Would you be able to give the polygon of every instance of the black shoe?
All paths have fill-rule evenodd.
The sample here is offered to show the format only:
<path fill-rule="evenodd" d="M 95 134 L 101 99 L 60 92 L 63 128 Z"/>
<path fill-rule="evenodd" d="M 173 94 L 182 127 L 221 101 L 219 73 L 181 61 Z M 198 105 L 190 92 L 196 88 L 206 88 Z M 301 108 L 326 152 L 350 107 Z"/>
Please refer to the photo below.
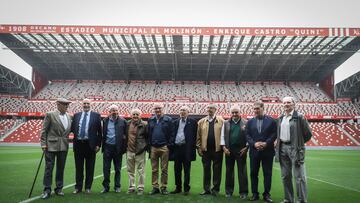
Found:
<path fill-rule="evenodd" d="M 271 195 L 267 195 L 263 197 L 263 199 L 265 202 L 272 203 L 273 201 L 270 196 Z"/>
<path fill-rule="evenodd" d="M 41 199 L 46 199 L 50 198 L 50 192 L 44 192 L 41 197 Z"/>
<path fill-rule="evenodd" d="M 188 194 L 189 196 L 189 191 L 184 191 L 183 195 L 187 196 Z"/>
<path fill-rule="evenodd" d="M 64 196 L 64 194 L 62 190 L 58 190 L 54 192 L 56 193 L 55 194 L 58 196 Z"/>
<path fill-rule="evenodd" d="M 166 195 L 170 194 L 169 193 L 166 188 L 162 188 L 164 189 L 161 189 L 161 194 Z"/>
<path fill-rule="evenodd" d="M 160 193 L 160 190 L 157 188 L 153 188 L 153 190 L 148 194 L 153 195 Z"/>
<path fill-rule="evenodd" d="M 210 195 L 212 193 L 209 191 L 204 191 L 199 194 L 201 195 Z"/>
<path fill-rule="evenodd" d="M 255 201 L 259 200 L 259 196 L 254 195 L 248 199 L 250 200 L 248 201 Z"/>
<path fill-rule="evenodd" d="M 170 194 L 174 194 L 181 193 L 181 190 L 179 189 L 175 189 L 174 191 L 170 192 Z"/>
<path fill-rule="evenodd" d="M 104 193 L 108 193 L 109 191 L 109 189 L 107 188 L 103 188 L 104 189 L 100 192 L 104 194 Z"/>

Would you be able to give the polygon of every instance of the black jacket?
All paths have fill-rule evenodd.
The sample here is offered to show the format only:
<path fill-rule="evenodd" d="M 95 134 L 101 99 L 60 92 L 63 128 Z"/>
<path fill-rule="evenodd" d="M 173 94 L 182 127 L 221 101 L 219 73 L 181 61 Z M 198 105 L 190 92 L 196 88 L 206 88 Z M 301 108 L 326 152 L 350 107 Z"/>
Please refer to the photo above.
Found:
<path fill-rule="evenodd" d="M 125 119 L 118 117 L 115 122 L 115 140 L 117 153 L 123 154 L 126 152 L 127 148 L 127 142 L 126 135 L 127 127 L 127 123 Z M 109 121 L 109 117 L 108 117 L 103 120 L 103 137 L 102 141 L 103 145 L 102 152 L 104 151 L 104 147 L 106 147 L 105 143 L 107 136 L 107 130 Z"/>
<path fill-rule="evenodd" d="M 185 159 L 189 161 L 193 161 L 196 160 L 196 145 L 197 127 L 197 123 L 194 119 L 190 118 L 187 118 L 184 130 L 185 140 L 186 149 L 185 152 Z M 174 143 L 176 142 L 175 141 L 179 125 L 180 118 L 173 120 L 173 124 L 174 128 L 172 137 L 174 138 Z M 175 154 L 176 147 L 171 147 L 173 148 L 170 148 L 169 160 L 172 161 L 176 159 Z"/>

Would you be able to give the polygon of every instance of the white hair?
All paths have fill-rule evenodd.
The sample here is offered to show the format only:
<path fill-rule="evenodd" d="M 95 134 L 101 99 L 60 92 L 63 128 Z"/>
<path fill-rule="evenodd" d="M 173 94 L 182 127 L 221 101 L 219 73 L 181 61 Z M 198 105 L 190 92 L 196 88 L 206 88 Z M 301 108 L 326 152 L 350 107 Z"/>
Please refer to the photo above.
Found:
<path fill-rule="evenodd" d="M 158 107 L 163 108 L 164 108 L 163 104 L 161 103 L 155 103 L 153 107 L 155 109 L 156 108 L 160 108 Z"/>
<path fill-rule="evenodd" d="M 189 107 L 184 105 L 185 106 L 181 106 L 180 109 L 180 110 L 184 110 L 188 112 L 190 112 L 190 108 Z"/>
<path fill-rule="evenodd" d="M 215 104 L 211 103 L 207 105 L 207 108 L 213 108 L 217 109 L 217 106 Z"/>
<path fill-rule="evenodd" d="M 232 105 L 234 106 L 231 106 L 230 110 L 231 114 L 234 110 L 238 110 L 236 111 L 240 112 L 240 107 L 237 105 Z"/>
<path fill-rule="evenodd" d="M 85 98 L 85 100 L 84 98 L 82 102 L 85 103 L 83 102 L 91 103 L 91 100 L 87 98 Z"/>
<path fill-rule="evenodd" d="M 138 113 L 140 116 L 142 114 L 141 110 L 136 108 L 135 108 L 131 110 L 130 113 L 131 115 L 135 113 Z"/>
<path fill-rule="evenodd" d="M 294 104 L 295 104 L 295 100 L 294 97 L 288 96 L 287 96 L 282 99 L 283 103 L 285 100 L 289 100 Z"/>
<path fill-rule="evenodd" d="M 114 110 L 119 110 L 119 107 L 117 105 L 113 104 L 109 107 L 109 111 Z"/>

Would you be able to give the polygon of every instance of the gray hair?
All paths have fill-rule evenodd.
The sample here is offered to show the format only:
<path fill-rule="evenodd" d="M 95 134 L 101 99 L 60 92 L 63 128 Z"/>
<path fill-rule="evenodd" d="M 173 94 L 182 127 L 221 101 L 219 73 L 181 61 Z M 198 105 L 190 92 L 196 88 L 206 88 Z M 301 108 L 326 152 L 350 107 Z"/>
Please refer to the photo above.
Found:
<path fill-rule="evenodd" d="M 231 106 L 230 110 L 231 114 L 234 110 L 238 110 L 236 111 L 240 112 L 240 107 L 237 105 L 232 105 L 234 106 Z"/>
<path fill-rule="evenodd" d="M 189 107 L 184 105 L 185 106 L 181 106 L 180 109 L 180 110 L 184 110 L 188 112 L 190 112 L 190 108 Z"/>
<path fill-rule="evenodd" d="M 113 110 L 114 109 L 115 110 L 119 110 L 119 107 L 117 105 L 113 104 L 109 107 L 109 111 Z"/>
<path fill-rule="evenodd" d="M 282 99 L 283 103 L 285 101 L 283 100 L 288 100 L 292 101 L 293 104 L 295 104 L 295 98 L 290 96 L 287 96 Z"/>
<path fill-rule="evenodd" d="M 213 108 L 217 109 L 217 106 L 215 104 L 211 103 L 207 105 L 207 108 Z"/>
<path fill-rule="evenodd" d="M 131 110 L 130 113 L 131 115 L 135 113 L 139 114 L 140 116 L 142 114 L 141 110 L 137 108 L 135 108 Z"/>

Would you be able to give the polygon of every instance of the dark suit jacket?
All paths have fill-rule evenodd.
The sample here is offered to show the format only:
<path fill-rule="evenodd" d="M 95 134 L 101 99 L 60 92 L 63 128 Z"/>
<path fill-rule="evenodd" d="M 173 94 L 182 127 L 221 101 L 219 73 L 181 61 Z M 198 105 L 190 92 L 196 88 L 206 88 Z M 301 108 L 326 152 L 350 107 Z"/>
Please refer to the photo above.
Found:
<path fill-rule="evenodd" d="M 127 123 L 125 119 L 118 117 L 116 121 L 115 122 L 115 140 L 117 153 L 122 154 L 123 154 L 126 152 L 127 148 L 127 142 L 126 135 L 127 127 Z M 108 117 L 103 120 L 103 133 L 102 144 L 103 144 L 102 153 L 104 150 L 105 144 L 107 136 L 107 130 L 109 121 L 109 117 Z"/>
<path fill-rule="evenodd" d="M 90 114 L 89 126 L 88 131 L 88 137 L 89 145 L 92 150 L 95 150 L 96 146 L 101 146 L 102 131 L 101 126 L 101 117 L 99 113 L 91 111 Z M 75 151 L 76 149 L 76 141 L 79 131 L 79 125 L 82 113 L 83 112 L 79 112 L 75 114 L 74 113 L 73 122 L 72 120 L 71 130 L 74 134 L 74 138 L 73 147 Z"/>
<path fill-rule="evenodd" d="M 174 145 L 175 138 L 173 136 L 173 129 L 172 118 L 168 116 L 164 115 L 163 116 L 163 117 L 160 122 L 161 122 L 162 130 L 166 137 L 166 144 L 169 148 L 170 147 Z M 149 143 L 151 147 L 153 145 L 152 140 L 153 130 L 155 126 L 157 121 L 156 116 L 151 116 L 153 117 L 149 118 L 148 123 Z"/>
<path fill-rule="evenodd" d="M 274 148 L 274 144 L 273 144 L 276 138 L 276 122 L 272 117 L 265 115 L 264 118 L 261 131 L 259 134 L 257 127 L 257 121 L 255 117 L 249 120 L 246 127 L 247 141 L 249 145 L 250 149 L 250 156 L 255 155 L 259 154 L 257 153 L 262 153 L 268 155 L 274 156 L 275 153 Z M 262 151 L 258 151 L 254 146 L 254 144 L 259 141 L 267 143 L 267 147 Z"/>
<path fill-rule="evenodd" d="M 185 140 L 186 145 L 185 156 L 186 160 L 191 161 L 192 161 L 196 160 L 196 146 L 197 126 L 197 122 L 193 119 L 191 118 L 187 118 L 184 130 Z M 173 133 L 174 141 L 176 138 L 177 132 L 178 130 L 180 118 L 173 120 L 173 127 L 174 125 Z M 172 161 L 175 159 L 174 146 L 170 148 L 169 160 Z"/>

